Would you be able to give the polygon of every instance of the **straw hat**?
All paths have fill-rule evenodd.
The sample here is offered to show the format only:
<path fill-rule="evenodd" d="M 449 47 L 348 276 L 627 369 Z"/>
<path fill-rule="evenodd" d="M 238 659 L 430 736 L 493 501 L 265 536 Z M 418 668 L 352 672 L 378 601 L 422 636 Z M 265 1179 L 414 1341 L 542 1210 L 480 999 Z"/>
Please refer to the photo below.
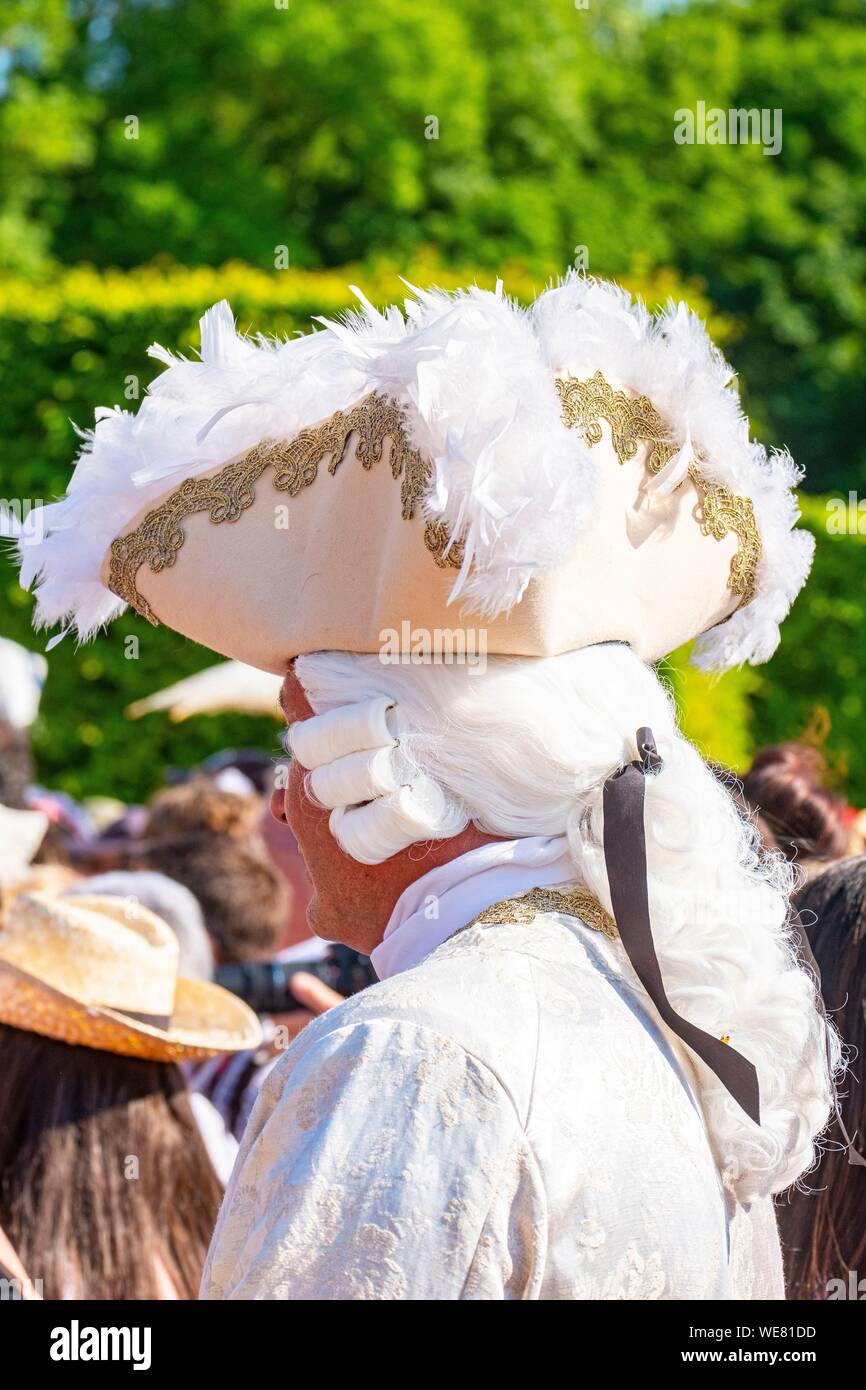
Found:
<path fill-rule="evenodd" d="M 178 945 L 172 930 L 156 915 L 130 899 L 80 896 L 73 901 L 35 892 L 14 899 L 0 928 L 0 1022 L 65 1042 L 129 1056 L 173 1062 L 257 1047 L 261 1040 L 261 1027 L 255 1014 L 241 999 L 215 984 L 178 977 Z"/>

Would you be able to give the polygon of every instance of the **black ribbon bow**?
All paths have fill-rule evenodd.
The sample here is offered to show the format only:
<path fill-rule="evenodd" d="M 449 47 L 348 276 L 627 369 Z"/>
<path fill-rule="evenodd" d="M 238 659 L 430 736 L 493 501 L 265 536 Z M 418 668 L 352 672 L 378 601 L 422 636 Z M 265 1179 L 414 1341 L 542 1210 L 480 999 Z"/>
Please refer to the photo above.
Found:
<path fill-rule="evenodd" d="M 604 829 L 604 850 L 614 918 L 625 950 L 638 977 L 666 1025 L 706 1063 L 749 1117 L 760 1125 L 760 1101 L 758 1077 L 754 1065 L 719 1038 L 715 1038 L 677 1014 L 667 998 L 653 939 L 649 912 L 644 814 L 645 777 L 659 771 L 663 765 L 651 729 L 644 727 L 636 731 L 639 757 L 607 779 L 603 791 Z M 789 926 L 803 965 L 814 978 L 817 1008 L 828 1027 L 828 1017 L 822 996 L 820 971 L 799 916 L 795 913 Z M 866 1159 L 856 1148 L 844 1125 L 838 1101 L 834 1099 L 835 1117 L 845 1142 L 849 1165 L 866 1168 Z M 826 1039 L 829 1066 L 829 1033 Z"/>
<path fill-rule="evenodd" d="M 624 949 L 639 979 L 665 1024 L 705 1062 L 751 1119 L 760 1125 L 760 1098 L 757 1071 L 753 1064 L 720 1038 L 714 1037 L 677 1014 L 667 997 L 654 944 L 649 910 L 644 812 L 645 776 L 659 771 L 663 765 L 651 729 L 644 727 L 636 732 L 639 757 L 608 777 L 603 790 L 604 831 L 603 842 L 613 915 Z"/>

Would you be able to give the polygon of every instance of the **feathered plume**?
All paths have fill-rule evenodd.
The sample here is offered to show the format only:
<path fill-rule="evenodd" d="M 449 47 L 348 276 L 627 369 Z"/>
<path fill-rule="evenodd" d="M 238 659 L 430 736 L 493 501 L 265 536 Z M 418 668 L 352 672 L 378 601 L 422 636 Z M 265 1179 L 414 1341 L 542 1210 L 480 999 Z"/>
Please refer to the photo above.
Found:
<path fill-rule="evenodd" d="M 647 394 L 668 424 L 680 451 L 651 483 L 665 491 L 678 483 L 699 448 L 703 472 L 753 501 L 764 548 L 754 600 L 696 643 L 696 662 L 709 669 L 768 659 L 778 642 L 778 628 L 809 571 L 812 538 L 795 532 L 797 471 L 786 452 L 771 457 L 750 439 L 730 369 L 693 313 L 673 303 L 656 318 L 618 287 L 572 274 L 525 310 L 497 290 L 413 291 L 404 308 L 378 311 L 356 290 L 361 307 L 309 334 L 282 342 L 238 335 L 228 303 L 215 304 L 201 319 L 201 357 L 190 362 L 154 345 L 149 353 L 167 365 L 135 415 L 117 408 L 97 411 L 95 428 L 86 434 L 66 498 L 43 509 L 44 539 L 17 537 L 22 583 L 38 593 L 37 621 L 43 626 L 70 623 L 84 639 L 122 612 L 123 606 L 100 582 L 101 567 L 112 540 L 144 509 L 186 478 L 210 471 L 266 438 L 289 438 L 375 390 L 401 401 L 412 440 L 435 464 L 425 510 L 463 540 L 465 558 L 451 597 L 490 618 L 518 603 L 532 577 L 564 561 L 594 514 L 598 465 L 578 431 L 563 429 L 553 373 L 587 376 L 599 370 L 613 383 Z"/>

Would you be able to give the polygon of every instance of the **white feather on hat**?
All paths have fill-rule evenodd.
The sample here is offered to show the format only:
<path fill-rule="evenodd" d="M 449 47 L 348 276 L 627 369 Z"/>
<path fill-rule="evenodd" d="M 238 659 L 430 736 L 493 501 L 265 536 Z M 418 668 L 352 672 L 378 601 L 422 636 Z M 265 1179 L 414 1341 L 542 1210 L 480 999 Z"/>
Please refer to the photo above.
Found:
<path fill-rule="evenodd" d="M 286 439 L 376 390 L 404 405 L 411 442 L 435 464 L 424 511 L 462 540 L 465 558 L 451 592 L 469 610 L 492 620 L 518 604 L 530 581 L 562 564 L 593 517 L 598 475 L 580 431 L 563 429 L 553 373 L 584 377 L 600 370 L 610 382 L 647 396 L 682 448 L 647 486 L 671 489 L 699 451 L 703 474 L 753 502 L 762 550 L 753 599 L 698 639 L 693 657 L 698 665 L 716 669 L 769 659 L 779 642 L 779 627 L 809 571 L 814 543 L 807 533 L 795 531 L 797 470 L 786 450 L 769 454 L 750 438 L 731 369 L 685 304 L 671 304 L 656 317 L 617 286 L 573 274 L 523 309 L 501 291 L 415 291 L 402 312 L 394 306 L 380 313 L 357 292 L 362 307 L 317 331 L 282 342 L 238 335 L 228 303 L 215 304 L 201 319 L 201 361 L 180 360 L 156 345 L 149 351 L 169 368 L 152 385 L 136 416 L 117 408 L 98 411 L 96 428 L 87 434 L 66 498 L 43 509 L 47 534 L 40 545 L 19 542 L 22 584 L 37 587 L 39 624 L 72 623 L 84 639 L 122 612 L 125 605 L 102 583 L 101 568 L 112 541 L 136 516 L 183 480 L 211 471 L 265 439 Z"/>

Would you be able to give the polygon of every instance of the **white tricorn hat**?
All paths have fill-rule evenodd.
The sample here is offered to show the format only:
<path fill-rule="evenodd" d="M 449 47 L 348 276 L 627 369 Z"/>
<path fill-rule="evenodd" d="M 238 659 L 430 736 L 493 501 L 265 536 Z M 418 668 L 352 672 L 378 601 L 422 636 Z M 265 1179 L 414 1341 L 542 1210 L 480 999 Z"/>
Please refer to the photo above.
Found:
<path fill-rule="evenodd" d="M 224 301 L 201 320 L 201 361 L 178 360 L 157 346 L 150 353 L 168 364 L 135 416 L 118 409 L 99 411 L 64 499 L 44 509 L 45 539 L 19 543 L 23 584 L 38 589 L 38 623 L 70 623 L 86 638 L 129 606 L 227 656 L 279 674 L 294 656 L 316 650 L 375 652 L 406 626 L 454 642 L 466 629 L 483 629 L 487 652 L 547 656 L 608 640 L 626 641 L 643 659 L 656 660 L 696 636 L 695 662 L 714 669 L 766 660 L 777 647 L 780 624 L 808 573 L 814 541 L 796 530 L 795 467 L 790 457 L 751 442 L 729 366 L 683 303 L 654 316 L 614 285 L 572 275 L 524 309 L 497 291 L 413 292 L 404 309 L 379 313 L 361 297 L 362 310 L 284 343 L 240 336 Z"/>

